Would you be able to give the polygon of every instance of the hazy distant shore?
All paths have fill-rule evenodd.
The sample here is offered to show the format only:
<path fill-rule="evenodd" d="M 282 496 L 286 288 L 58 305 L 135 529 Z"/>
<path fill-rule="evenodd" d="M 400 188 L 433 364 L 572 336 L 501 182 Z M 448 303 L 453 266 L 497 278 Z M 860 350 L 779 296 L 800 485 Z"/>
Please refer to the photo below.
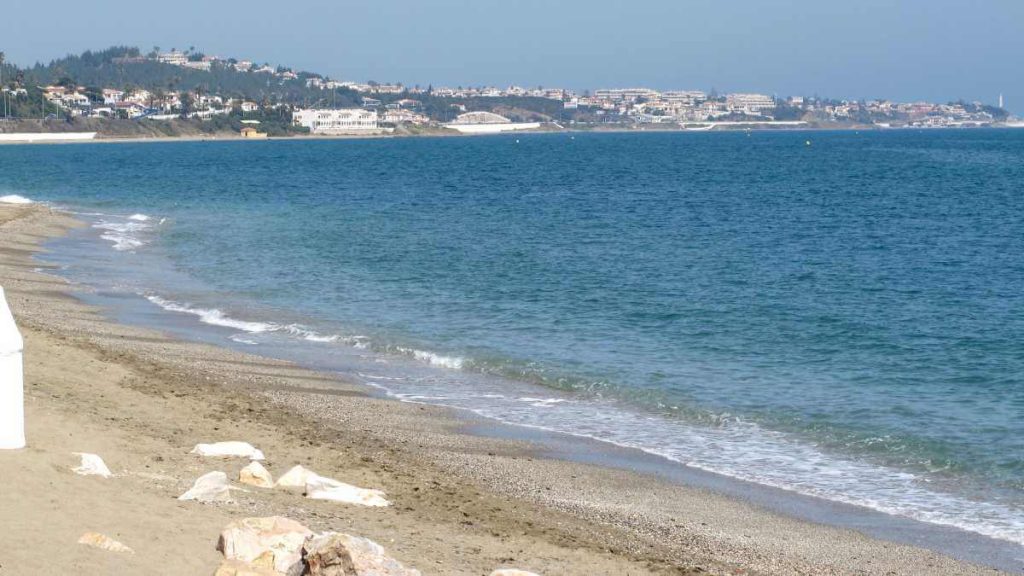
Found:
<path fill-rule="evenodd" d="M 26 337 L 26 402 L 29 449 L 0 453 L 0 519 L 20 530 L 0 539 L 0 560 L 11 573 L 110 573 L 110 563 L 73 543 L 82 531 L 98 529 L 117 535 L 138 552 L 119 563 L 117 573 L 212 573 L 217 566 L 216 535 L 228 521 L 242 516 L 285 514 L 317 529 L 341 529 L 375 539 L 407 565 L 429 574 L 482 574 L 500 566 L 515 566 L 545 574 L 796 574 L 994 574 L 998 571 L 960 562 L 934 552 L 870 538 L 856 532 L 798 520 L 701 488 L 689 488 L 653 476 L 546 457 L 541 445 L 524 438 L 489 438 L 464 433 L 467 426 L 488 426 L 451 410 L 383 399 L 360 386 L 283 362 L 174 339 L 162 333 L 111 322 L 73 296 L 76 287 L 40 269 L 42 244 L 81 224 L 67 215 L 41 205 L 0 205 L 0 281 Z M 384 489 L 396 505 L 386 510 L 366 510 L 260 492 L 240 496 L 236 505 L 204 506 L 172 499 L 209 467 L 186 453 L 194 443 L 229 439 L 250 440 L 271 456 L 267 466 L 276 476 L 296 462 L 341 480 Z M 123 477 L 97 483 L 68 473 L 71 451 L 99 452 Z M 229 139 L 188 137 L 97 140 L 93 142 Z M 29 544 L 49 541 L 46 555 Z"/>
<path fill-rule="evenodd" d="M 93 139 L 40 141 L 19 140 L 13 141 L 0 141 L 0 145 L 111 143 L 179 142 L 209 142 L 238 141 L 261 142 L 269 140 L 349 140 L 434 137 L 474 137 L 504 135 L 616 133 L 642 134 L 687 133 L 786 132 L 880 131 L 892 131 L 1008 129 L 1018 129 L 1022 126 L 1002 125 L 983 127 L 954 127 L 932 128 L 908 127 L 884 127 L 865 125 L 830 125 L 826 126 L 775 127 L 769 126 L 747 127 L 728 126 L 706 130 L 656 126 L 629 127 L 621 126 L 599 126 L 558 128 L 554 127 L 530 130 L 513 131 L 491 134 L 466 134 L 438 128 L 412 133 L 320 134 L 298 134 L 257 139 L 248 139 L 233 132 L 220 132 L 208 134 L 161 135 L 131 136 L 98 133 Z M 30 134 L 38 133 L 53 134 L 62 133 L 58 131 L 24 132 Z"/>

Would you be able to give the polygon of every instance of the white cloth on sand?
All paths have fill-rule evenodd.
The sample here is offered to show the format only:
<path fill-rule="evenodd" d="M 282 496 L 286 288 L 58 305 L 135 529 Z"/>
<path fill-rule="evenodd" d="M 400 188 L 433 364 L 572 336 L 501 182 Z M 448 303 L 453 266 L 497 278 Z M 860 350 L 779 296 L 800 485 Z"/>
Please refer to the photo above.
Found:
<path fill-rule="evenodd" d="M 73 472 L 80 475 L 97 475 L 108 479 L 112 474 L 104 462 L 98 455 L 89 453 L 72 453 L 81 457 L 81 462 L 80 466 L 73 468 Z"/>
<path fill-rule="evenodd" d="M 334 501 L 373 507 L 385 507 L 391 504 L 385 497 L 385 492 L 378 490 L 361 488 L 321 476 L 316 476 L 306 480 L 306 497 L 313 499 Z"/>
<path fill-rule="evenodd" d="M 253 460 L 264 460 L 264 454 L 247 442 L 233 441 L 228 441 L 209 444 L 197 444 L 191 452 L 191 453 L 209 457 L 244 457 Z"/>

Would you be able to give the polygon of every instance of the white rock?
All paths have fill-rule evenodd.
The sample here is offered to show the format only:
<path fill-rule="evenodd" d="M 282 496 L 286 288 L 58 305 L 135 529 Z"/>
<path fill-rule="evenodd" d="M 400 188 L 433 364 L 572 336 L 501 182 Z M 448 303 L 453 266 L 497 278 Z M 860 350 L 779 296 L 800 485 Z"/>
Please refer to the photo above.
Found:
<path fill-rule="evenodd" d="M 320 476 L 316 476 L 307 479 L 305 490 L 306 497 L 319 500 L 328 500 L 373 507 L 382 507 L 389 506 L 390 502 L 385 498 L 385 492 L 378 490 L 361 488 L 347 484 L 328 478 Z"/>
<path fill-rule="evenodd" d="M 521 570 L 517 569 L 498 569 L 491 572 L 490 576 L 539 576 L 538 574 L 531 572 Z"/>
<path fill-rule="evenodd" d="M 247 562 L 263 562 L 269 559 L 273 569 L 282 574 L 301 574 L 303 569 L 302 558 L 302 548 L 307 538 L 312 536 L 312 532 L 300 523 L 284 517 L 275 516 L 259 518 L 247 518 L 228 524 L 221 533 L 217 547 L 224 555 L 226 559 Z"/>
<path fill-rule="evenodd" d="M 246 484 L 263 488 L 272 488 L 274 484 L 271 474 L 266 469 L 266 468 L 257 461 L 253 461 L 239 472 L 239 482 Z"/>
<path fill-rule="evenodd" d="M 131 548 L 102 534 L 94 532 L 87 532 L 79 538 L 78 543 L 104 550 L 116 552 L 131 553 L 135 553 Z"/>
<path fill-rule="evenodd" d="M 194 500 L 205 503 L 212 502 L 227 502 L 231 501 L 231 497 L 230 492 L 231 488 L 225 473 L 220 471 L 213 471 L 198 478 L 191 489 L 178 497 L 178 500 Z"/>
<path fill-rule="evenodd" d="M 244 457 L 253 460 L 264 460 L 264 454 L 249 443 L 237 441 L 228 441 L 209 444 L 197 444 L 191 452 L 191 453 L 209 457 Z"/>
<path fill-rule="evenodd" d="M 76 474 L 83 475 L 97 475 L 108 479 L 112 474 L 104 462 L 98 455 L 89 453 L 72 453 L 81 457 L 81 465 L 72 469 Z"/>
<path fill-rule="evenodd" d="M 327 533 L 309 539 L 304 546 L 304 555 L 308 568 L 306 573 L 310 576 L 420 576 L 420 571 L 404 567 L 400 562 L 386 555 L 383 547 L 368 539 L 339 533 Z"/>
<path fill-rule="evenodd" d="M 311 478 L 318 477 L 318 475 L 300 465 L 296 465 L 278 479 L 275 486 L 279 487 L 294 488 L 305 488 L 307 481 Z"/>

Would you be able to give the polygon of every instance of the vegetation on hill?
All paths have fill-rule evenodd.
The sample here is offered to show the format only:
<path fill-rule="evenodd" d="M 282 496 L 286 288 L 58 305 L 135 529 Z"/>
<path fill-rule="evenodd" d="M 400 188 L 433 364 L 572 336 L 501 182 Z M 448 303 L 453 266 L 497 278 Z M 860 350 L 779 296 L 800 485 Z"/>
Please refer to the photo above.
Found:
<path fill-rule="evenodd" d="M 121 46 L 99 51 L 87 51 L 79 55 L 71 55 L 22 70 L 25 85 L 52 85 L 63 84 L 84 86 L 97 89 L 104 88 L 130 89 L 141 88 L 153 92 L 196 92 L 248 99 L 257 102 L 303 104 L 312 104 L 323 98 L 323 91 L 306 87 L 306 79 L 316 75 L 309 73 L 299 73 L 296 79 L 283 79 L 265 72 L 235 70 L 231 61 L 213 61 L 208 71 L 164 63 L 143 57 L 138 48 Z M 347 90 L 339 89 L 340 97 L 354 101 L 359 97 Z M 190 58 L 198 55 L 201 60 L 200 53 L 189 54 Z"/>
<path fill-rule="evenodd" d="M 312 72 L 295 72 L 296 78 L 286 78 L 267 72 L 236 69 L 234 59 L 212 61 L 209 70 L 181 66 L 157 61 L 158 48 L 144 55 L 138 47 L 116 46 L 104 50 L 83 52 L 21 69 L 8 63 L 1 66 L 3 85 L 25 89 L 27 93 L 11 100 L 9 116 L 25 118 L 41 118 L 49 115 L 60 116 L 57 107 L 44 101 L 39 86 L 57 85 L 85 87 L 84 93 L 95 102 L 102 102 L 102 88 L 113 88 L 130 92 L 136 89 L 144 89 L 158 96 L 174 93 L 211 94 L 256 102 L 265 110 L 279 104 L 303 107 L 355 107 L 364 105 L 364 95 L 347 88 L 324 89 L 306 86 L 309 78 L 323 78 Z M 409 93 L 372 95 L 384 105 L 410 97 L 420 102 L 419 110 L 434 121 L 448 122 L 464 111 L 495 111 L 515 121 L 558 121 L 567 118 L 560 101 L 535 97 L 486 97 L 454 98 L 438 97 L 428 91 L 424 93 Z M 190 49 L 182 53 L 191 62 L 202 61 L 203 53 Z"/>

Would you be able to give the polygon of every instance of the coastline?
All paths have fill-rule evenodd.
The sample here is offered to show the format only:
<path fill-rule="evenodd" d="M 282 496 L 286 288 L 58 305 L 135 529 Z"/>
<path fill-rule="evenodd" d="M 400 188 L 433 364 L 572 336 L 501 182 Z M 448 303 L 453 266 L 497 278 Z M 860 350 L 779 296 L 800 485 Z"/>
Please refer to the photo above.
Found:
<path fill-rule="evenodd" d="M 0 207 L 0 278 L 26 338 L 26 386 L 29 450 L 0 455 L 0 465 L 19 471 L 2 477 L 3 513 L 32 518 L 19 538 L 31 543 L 55 524 L 72 531 L 92 513 L 87 505 L 69 502 L 75 491 L 98 488 L 92 479 L 79 479 L 67 472 L 70 451 L 98 451 L 115 467 L 131 471 L 93 495 L 109 498 L 106 522 L 139 550 L 151 543 L 156 556 L 135 555 L 139 563 L 183 553 L 192 563 L 180 573 L 211 572 L 216 568 L 215 536 L 229 519 L 266 511 L 292 516 L 314 528 L 340 528 L 375 539 L 405 563 L 426 573 L 481 574 L 504 564 L 548 574 L 744 573 L 826 573 L 977 574 L 997 571 L 959 562 L 937 553 L 869 538 L 853 531 L 796 520 L 702 488 L 687 487 L 645 474 L 549 457 L 530 439 L 466 434 L 466 427 L 480 426 L 452 410 L 374 397 L 364 388 L 282 362 L 168 338 L 158 332 L 112 323 L 74 297 L 65 281 L 38 271 L 40 243 L 77 225 L 70 217 L 38 205 Z M 194 443 L 232 439 L 252 441 L 267 452 L 275 476 L 296 462 L 341 480 L 385 489 L 396 505 L 385 512 L 356 510 L 260 492 L 239 499 L 242 505 L 218 507 L 180 504 L 170 498 L 211 466 L 184 454 Z M 70 556 L 39 558 L 20 543 L 3 546 L 3 567 L 18 570 L 32 562 L 85 562 L 78 567 L 107 574 L 103 558 L 72 549 Z M 31 473 L 45 475 L 64 488 L 54 503 L 10 484 Z M 117 501 L 168 508 L 165 516 L 122 514 Z M 146 543 L 142 536 L 177 534 L 178 538 Z M 124 480 L 127 489 L 111 488 Z M 86 445 L 69 444 L 68 436 Z"/>
<path fill-rule="evenodd" d="M 997 130 L 1014 130 L 1022 127 L 1010 125 L 947 127 L 884 127 L 864 125 L 829 126 L 775 127 L 747 128 L 731 127 L 710 130 L 652 127 L 596 127 L 582 128 L 536 129 L 495 133 L 461 133 L 450 130 L 435 130 L 413 133 L 337 134 L 301 134 L 254 139 L 231 133 L 216 133 L 208 135 L 148 136 L 134 136 L 124 137 L 99 133 L 93 139 L 40 141 L 0 141 L 0 146 L 84 144 L 99 143 L 107 144 L 124 143 L 175 142 L 224 142 L 309 141 L 426 138 L 473 137 L 549 134 L 632 134 L 707 133 L 787 132 L 798 133 L 833 132 L 891 132 L 952 130 L 956 131 Z"/>

